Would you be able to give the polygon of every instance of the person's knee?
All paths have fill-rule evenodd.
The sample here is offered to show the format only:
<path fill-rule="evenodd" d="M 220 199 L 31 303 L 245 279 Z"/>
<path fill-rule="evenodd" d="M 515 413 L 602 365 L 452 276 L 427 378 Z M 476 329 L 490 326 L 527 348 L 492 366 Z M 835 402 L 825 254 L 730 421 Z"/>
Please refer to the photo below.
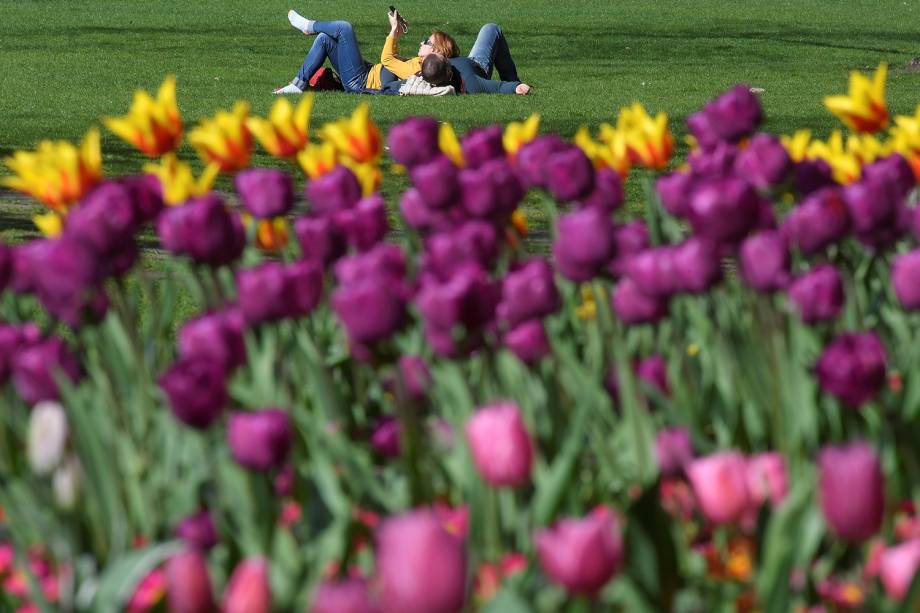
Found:
<path fill-rule="evenodd" d="M 498 24 L 494 23 L 488 23 L 483 25 L 480 32 L 493 32 L 497 34 L 502 34 L 502 29 Z"/>
<path fill-rule="evenodd" d="M 333 22 L 335 28 L 339 31 L 353 31 L 353 27 L 351 23 L 346 21 L 341 20 Z"/>

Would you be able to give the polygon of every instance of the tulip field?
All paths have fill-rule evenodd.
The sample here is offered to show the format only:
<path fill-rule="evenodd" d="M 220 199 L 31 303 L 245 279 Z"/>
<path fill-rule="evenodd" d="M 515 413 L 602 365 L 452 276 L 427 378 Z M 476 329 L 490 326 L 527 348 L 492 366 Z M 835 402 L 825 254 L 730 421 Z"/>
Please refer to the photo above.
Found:
<path fill-rule="evenodd" d="M 681 91 L 643 93 L 636 66 L 653 59 L 630 60 L 624 91 L 600 90 L 568 104 L 543 68 L 545 94 L 486 99 L 425 102 L 324 93 L 267 98 L 251 75 L 210 101 L 188 71 L 155 59 L 144 64 L 156 77 L 117 99 L 75 87 L 85 101 L 59 131 L 24 107 L 3 138 L 0 223 L 29 225 L 0 237 L 0 612 L 428 613 L 917 611 L 920 601 L 920 81 L 905 66 L 893 24 L 892 42 L 825 39 L 831 54 L 856 53 L 860 58 L 800 90 L 768 71 L 755 83 L 729 67 Z M 543 3 L 527 3 L 509 22 L 524 30 L 520 64 L 537 63 L 536 25 L 551 32 L 565 16 Z M 766 15 L 703 2 L 698 11 L 764 32 Z M 185 13 L 131 16 L 139 32 Z M 679 39 L 683 9 L 671 8 L 660 17 Z M 634 3 L 624 3 L 624 20 L 655 22 Z M 478 17 L 466 6 L 455 24 L 465 34 Z M 572 19 L 583 26 L 600 13 L 576 5 Z M 29 55 L 5 38 L 15 64 Z M 831 13 L 826 20 L 831 34 L 847 20 Z M 371 19 L 358 3 L 346 6 L 365 24 Z M 572 73 L 590 75 L 591 60 L 580 59 Z M 4 106 L 21 94 L 0 88 Z M 240 18 L 243 2 L 221 9 Z M 103 107 L 77 127 L 81 113 Z M 86 35 L 108 36 L 98 23 Z"/>

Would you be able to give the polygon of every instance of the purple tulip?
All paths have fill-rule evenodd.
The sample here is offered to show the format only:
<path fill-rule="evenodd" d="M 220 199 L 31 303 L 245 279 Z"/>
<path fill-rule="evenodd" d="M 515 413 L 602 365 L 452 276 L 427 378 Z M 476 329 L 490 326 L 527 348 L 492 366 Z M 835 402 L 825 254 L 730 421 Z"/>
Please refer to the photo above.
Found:
<path fill-rule="evenodd" d="M 427 396 L 427 391 L 432 382 L 431 374 L 427 364 L 424 359 L 418 356 L 410 355 L 405 355 L 400 357 L 398 362 L 399 370 L 399 374 L 403 387 L 409 398 L 416 402 L 424 401 Z"/>
<path fill-rule="evenodd" d="M 488 179 L 495 190 L 497 210 L 493 219 L 500 223 L 506 222 L 508 217 L 513 213 L 525 194 L 525 188 L 519 176 L 505 159 L 501 158 L 485 162 L 480 168 Z"/>
<path fill-rule="evenodd" d="M 844 198 L 849 214 L 853 229 L 861 242 L 871 247 L 883 247 L 897 239 L 901 233 L 898 221 L 900 210 L 903 205 L 903 198 L 898 192 L 898 186 L 888 176 L 875 179 L 865 178 L 849 185 L 844 190 Z"/>
<path fill-rule="evenodd" d="M 406 611 L 421 613 L 457 613 L 464 607 L 466 588 L 466 551 L 462 541 L 445 530 L 435 514 L 431 511 L 419 510 L 386 519 L 378 530 L 376 536 L 376 568 L 381 600 L 387 612 Z"/>
<path fill-rule="evenodd" d="M 402 193 L 400 200 L 400 211 L 407 225 L 412 228 L 420 232 L 428 231 L 433 229 L 438 226 L 442 216 L 437 212 L 432 211 L 425 202 L 418 190 L 414 188 L 410 188 Z"/>
<path fill-rule="evenodd" d="M 665 476 L 676 476 L 682 473 L 685 465 L 692 461 L 694 457 L 693 447 L 689 431 L 685 428 L 679 427 L 661 429 L 656 438 L 656 453 L 660 472 Z"/>
<path fill-rule="evenodd" d="M 370 589 L 366 581 L 361 578 L 345 578 L 338 580 L 327 580 L 320 583 L 314 596 L 310 613 L 380 613 L 381 609 L 376 605 Z M 392 143 L 392 129 L 390 142 Z"/>
<path fill-rule="evenodd" d="M 229 373 L 245 363 L 246 353 L 243 330 L 244 322 L 242 313 L 236 309 L 226 311 L 209 313 L 184 323 L 178 334 L 179 355 L 183 358 L 205 358 L 218 362 Z"/>
<path fill-rule="evenodd" d="M 417 298 L 417 306 L 427 324 L 443 331 L 453 330 L 457 326 L 462 326 L 469 330 L 474 330 L 489 323 L 493 320 L 501 289 L 498 283 L 492 280 L 484 269 L 475 264 L 469 264 L 456 272 L 453 277 L 443 283 L 432 281 L 422 285 Z"/>
<path fill-rule="evenodd" d="M 205 429 L 220 417 L 228 400 L 226 374 L 221 364 L 213 360 L 204 358 L 191 358 L 178 360 L 160 377 L 159 384 L 166 395 L 173 413 L 177 419 L 194 428 Z"/>
<path fill-rule="evenodd" d="M 432 117 L 410 117 L 396 124 L 390 129 L 387 140 L 391 157 L 398 163 L 410 168 L 428 161 L 440 153 L 439 142 L 439 123 Z"/>
<path fill-rule="evenodd" d="M 327 265 L 341 257 L 346 251 L 347 247 L 345 234 L 332 217 L 300 217 L 295 221 L 294 226 L 295 233 L 301 248 L 302 259 L 314 260 Z"/>
<path fill-rule="evenodd" d="M 497 124 L 486 127 L 475 129 L 466 134 L 461 142 L 464 159 L 469 168 L 477 168 L 491 160 L 505 158 L 505 153 L 503 143 L 503 128 Z"/>
<path fill-rule="evenodd" d="M 891 282 L 897 297 L 904 308 L 913 310 L 920 309 L 920 249 L 896 256 L 891 271 Z"/>
<path fill-rule="evenodd" d="M 39 341 L 41 337 L 39 329 L 31 323 L 20 326 L 0 322 L 0 386 L 6 383 L 11 374 L 15 355 L 19 349 Z"/>
<path fill-rule="evenodd" d="M 715 245 L 707 240 L 692 237 L 673 247 L 672 257 L 674 262 L 675 278 L 675 287 L 679 292 L 694 293 L 702 293 L 707 291 L 722 278 L 721 258 Z"/>
<path fill-rule="evenodd" d="M 834 319 L 841 313 L 845 300 L 843 282 L 839 272 L 834 266 L 827 264 L 818 266 L 806 273 L 793 280 L 788 289 L 788 294 L 800 318 L 807 324 Z"/>
<path fill-rule="evenodd" d="M 287 412 L 281 409 L 270 408 L 249 412 L 236 412 L 230 415 L 227 428 L 227 442 L 234 460 L 242 466 L 250 470 L 263 471 L 282 467 L 292 446 L 292 424 Z"/>
<path fill-rule="evenodd" d="M 540 565 L 549 578 L 566 589 L 569 593 L 591 595 L 596 594 L 623 566 L 625 555 L 619 522 L 608 510 L 602 509 L 582 518 L 566 518 L 558 521 L 549 528 L 538 530 L 535 536 L 536 550 Z"/>
<path fill-rule="evenodd" d="M 254 168 L 241 171 L 236 175 L 235 182 L 236 190 L 244 207 L 256 218 L 268 219 L 285 215 L 292 208 L 294 201 L 293 183 L 289 175 L 281 170 L 262 168 Z"/>
<path fill-rule="evenodd" d="M 386 277 L 395 281 L 400 281 L 406 276 L 406 263 L 405 254 L 399 246 L 391 244 L 380 244 L 368 251 L 343 258 L 335 265 L 335 276 L 340 284 L 346 284 L 363 281 L 369 278 L 380 276 Z"/>
<path fill-rule="evenodd" d="M 916 178 L 908 161 L 901 154 L 895 153 L 888 156 L 881 158 L 870 164 L 863 166 L 862 171 L 863 180 L 871 181 L 879 181 L 883 183 L 888 183 L 894 186 L 896 195 L 900 199 L 906 198 L 916 185 Z"/>
<path fill-rule="evenodd" d="M 812 194 L 790 212 L 784 220 L 781 228 L 784 236 L 805 254 L 813 254 L 844 237 L 850 229 L 850 220 L 846 205 L 843 199 L 841 190 L 834 188 L 826 188 Z"/>
<path fill-rule="evenodd" d="M 377 275 L 359 281 L 355 281 L 338 287 L 333 293 L 331 299 L 331 306 L 347 331 L 349 338 L 354 342 L 361 344 L 373 343 L 389 337 L 403 325 L 406 315 L 406 299 L 404 290 L 386 276 Z M 368 305 L 373 305 L 373 309 L 368 309 Z"/>
<path fill-rule="evenodd" d="M 69 301 L 78 301 L 84 293 L 93 288 L 101 279 L 100 260 L 93 251 L 83 243 L 67 235 L 41 244 L 40 249 L 26 251 L 30 270 L 32 290 L 38 293 L 41 297 Z"/>
<path fill-rule="evenodd" d="M 515 355 L 518 359 L 527 364 L 535 364 L 552 352 L 543 324 L 538 318 L 520 324 L 505 333 L 503 340 L 504 346 Z"/>
<path fill-rule="evenodd" d="M 171 557 L 166 564 L 165 570 L 166 576 L 166 593 L 168 606 L 170 613 L 211 613 L 215 607 L 206 557 L 196 548 L 187 548 Z"/>
<path fill-rule="evenodd" d="M 547 174 L 546 184 L 549 191 L 556 200 L 563 202 L 579 200 L 591 194 L 594 188 L 595 181 L 593 164 L 579 147 L 571 146 L 565 150 L 551 155 L 546 159 L 545 170 Z"/>
<path fill-rule="evenodd" d="M 696 187 L 690 200 L 690 221 L 695 233 L 701 237 L 709 239 L 719 244 L 738 242 L 758 224 L 759 200 L 756 193 L 748 183 L 738 178 L 725 178 L 708 180 Z"/>
<path fill-rule="evenodd" d="M 452 277 L 456 271 L 471 263 L 475 263 L 486 269 L 491 268 L 498 253 L 498 235 L 493 225 L 477 220 L 471 220 L 452 230 L 434 234 L 426 240 L 422 267 L 425 275 L 432 275 L 440 280 L 445 281 Z"/>
<path fill-rule="evenodd" d="M 443 209 L 453 204 L 459 194 L 459 174 L 457 168 L 450 159 L 443 155 L 439 155 L 429 162 L 416 166 L 410 170 L 410 176 L 416 190 L 426 205 L 433 209 Z"/>
<path fill-rule="evenodd" d="M 553 245 L 553 258 L 558 271 L 564 276 L 574 281 L 586 281 L 597 275 L 615 254 L 614 227 L 609 215 L 598 209 L 592 208 L 585 208 L 562 215 L 557 220 L 558 235 Z"/>
<path fill-rule="evenodd" d="M 386 208 L 384 199 L 378 192 L 368 197 L 361 199 L 353 209 L 342 211 L 336 215 L 336 220 L 345 233 L 349 244 L 361 251 L 366 251 L 380 242 L 385 236 L 388 230 L 388 224 Z"/>
<path fill-rule="evenodd" d="M 284 269 L 284 300 L 287 307 L 285 315 L 294 318 L 306 316 L 314 310 L 318 305 L 322 296 L 323 286 L 323 272 L 321 267 L 317 262 L 305 261 L 298 261 L 287 265 Z"/>
<path fill-rule="evenodd" d="M 26 345 L 20 345 L 12 359 L 12 379 L 16 392 L 30 407 L 44 400 L 59 400 L 59 391 L 56 376 L 62 375 L 72 383 L 77 383 L 81 374 L 80 364 L 61 339 L 54 337 L 48 337 L 42 340 L 36 340 Z"/>
<path fill-rule="evenodd" d="M 162 188 L 160 181 L 155 175 L 148 174 L 124 176 L 118 180 L 128 191 L 135 210 L 135 219 L 139 224 L 154 220 L 164 207 Z"/>
<path fill-rule="evenodd" d="M 646 323 L 655 323 L 668 315 L 668 303 L 666 299 L 653 297 L 643 294 L 631 279 L 624 277 L 615 287 L 612 297 L 612 305 L 615 313 L 623 322 L 630 325 Z"/>
<path fill-rule="evenodd" d="M 667 364 L 664 358 L 660 355 L 652 355 L 641 360 L 636 364 L 635 368 L 638 379 L 656 390 L 661 394 L 665 396 L 669 396 L 670 392 L 667 373 Z"/>
<path fill-rule="evenodd" d="M 739 151 L 735 145 L 724 142 L 716 142 L 713 146 L 693 150 L 688 156 L 688 163 L 691 169 L 693 177 L 699 180 L 726 178 L 735 176 L 734 168 Z"/>
<path fill-rule="evenodd" d="M 683 172 L 674 172 L 659 178 L 656 182 L 655 188 L 664 208 L 672 215 L 679 218 L 688 218 L 690 214 L 690 201 L 697 179 L 689 173 Z"/>
<path fill-rule="evenodd" d="M 605 167 L 595 171 L 595 184 L 591 193 L 584 197 L 581 201 L 582 206 L 598 208 L 610 214 L 624 203 L 624 194 L 622 180 L 617 172 Z"/>
<path fill-rule="evenodd" d="M 515 165 L 519 175 L 526 186 L 545 188 L 547 184 L 546 162 L 551 155 L 566 150 L 570 145 L 554 134 L 540 136 L 525 144 L 519 149 L 515 158 Z"/>
<path fill-rule="evenodd" d="M 256 324 L 283 319 L 288 313 L 288 305 L 285 300 L 286 289 L 288 285 L 285 266 L 279 262 L 268 261 L 252 268 L 238 270 L 236 277 L 237 294 L 240 308 L 246 321 L 250 324 Z"/>
<path fill-rule="evenodd" d="M 625 273 L 629 260 L 634 256 L 650 248 L 650 241 L 648 231 L 644 221 L 636 220 L 622 225 L 618 225 L 614 227 L 615 256 L 607 266 L 608 272 L 616 279 Z"/>
<path fill-rule="evenodd" d="M 197 548 L 203 551 L 208 551 L 218 543 L 218 535 L 211 514 L 206 510 L 204 510 L 183 518 L 175 528 L 175 535 L 179 538 L 183 540 L 189 545 Z"/>
<path fill-rule="evenodd" d="M 741 453 L 733 451 L 723 451 L 701 458 L 696 459 L 687 464 L 685 468 L 702 515 L 710 522 L 717 525 L 737 522 L 749 508 L 750 496 L 747 485 L 746 460 Z"/>
<path fill-rule="evenodd" d="M 361 197 L 361 187 L 353 172 L 348 168 L 342 165 L 337 165 L 333 170 L 319 177 L 309 180 L 305 190 L 305 194 L 312 207 L 312 212 L 319 216 L 330 215 L 340 211 L 352 208 Z"/>
<path fill-rule="evenodd" d="M 789 174 L 792 168 L 792 162 L 784 146 L 776 137 L 765 133 L 759 133 L 751 139 L 747 148 L 740 152 L 735 161 L 734 169 L 737 175 L 746 180 L 759 189 L 764 190 L 771 188 L 783 182 Z"/>
<path fill-rule="evenodd" d="M 13 250 L 5 244 L 0 243 L 0 293 L 2 293 L 11 280 L 13 273 Z"/>
<path fill-rule="evenodd" d="M 786 241 L 780 232 L 772 230 L 766 230 L 749 236 L 742 244 L 739 253 L 738 260 L 741 277 L 750 287 L 762 292 L 769 292 L 782 289 L 788 284 L 790 276 L 790 257 Z"/>
<path fill-rule="evenodd" d="M 677 292 L 678 276 L 676 268 L 675 248 L 671 245 L 664 245 L 658 247 L 650 248 L 631 256 L 625 266 L 625 274 L 643 294 L 660 298 L 667 298 Z"/>
<path fill-rule="evenodd" d="M 818 456 L 820 500 L 821 508 L 825 519 L 831 531 L 843 540 L 857 543 L 865 541 L 878 532 L 882 524 L 885 504 L 884 495 L 884 479 L 879 461 L 873 449 L 865 442 L 855 442 L 844 445 L 824 447 Z"/>
<path fill-rule="evenodd" d="M 138 218 L 128 189 L 117 182 L 107 181 L 94 188 L 67 216 L 66 233 L 88 247 L 99 256 L 111 256 L 121 251 L 126 244 L 133 242 L 133 234 L 138 226 Z"/>
<path fill-rule="evenodd" d="M 826 187 L 832 187 L 836 185 L 831 168 L 825 160 L 819 159 L 814 160 L 804 160 L 795 164 L 793 168 L 793 181 L 797 192 L 803 197 Z"/>
<path fill-rule="evenodd" d="M 399 421 L 393 417 L 385 416 L 378 421 L 371 434 L 370 441 L 371 448 L 380 455 L 386 458 L 391 458 L 398 457 L 401 452 L 400 438 L 401 428 Z"/>
<path fill-rule="evenodd" d="M 186 255 L 198 262 L 213 265 L 221 265 L 228 264 L 239 257 L 245 245 L 245 234 L 238 216 L 230 212 L 219 197 L 214 192 L 201 197 L 190 199 L 183 205 L 169 208 L 159 216 L 157 228 L 163 247 L 177 255 Z"/>
<path fill-rule="evenodd" d="M 706 116 L 708 125 L 719 140 L 731 142 L 737 142 L 741 139 L 752 134 L 762 122 L 763 116 L 759 101 L 755 94 L 751 93 L 748 86 L 739 84 L 705 105 L 701 112 Z"/>
<path fill-rule="evenodd" d="M 701 149 L 710 149 L 719 143 L 719 137 L 713 125 L 710 117 L 701 108 L 701 110 L 687 117 L 686 122 L 687 128 L 698 144 Z"/>
<path fill-rule="evenodd" d="M 816 365 L 816 374 L 822 389 L 836 397 L 851 408 L 858 408 L 878 394 L 885 384 L 887 356 L 884 346 L 874 333 L 849 333 L 840 335 L 825 348 Z"/>
<path fill-rule="evenodd" d="M 523 263 L 508 273 L 502 282 L 502 299 L 497 312 L 500 318 L 511 328 L 524 321 L 547 316 L 559 309 L 560 299 L 551 265 L 543 258 L 534 258 Z"/>
<path fill-rule="evenodd" d="M 462 170 L 459 178 L 461 201 L 464 209 L 470 216 L 487 219 L 504 220 L 516 207 L 524 193 L 520 181 L 505 160 L 490 160 L 478 168 Z"/>

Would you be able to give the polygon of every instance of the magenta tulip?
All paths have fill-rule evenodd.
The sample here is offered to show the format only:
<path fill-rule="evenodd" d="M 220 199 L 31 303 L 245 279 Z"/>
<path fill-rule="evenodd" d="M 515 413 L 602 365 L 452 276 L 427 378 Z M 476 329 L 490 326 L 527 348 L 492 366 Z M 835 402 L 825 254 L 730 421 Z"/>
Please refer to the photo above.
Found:
<path fill-rule="evenodd" d="M 694 454 L 693 447 L 689 431 L 682 427 L 674 427 L 661 430 L 656 437 L 656 454 L 660 472 L 665 476 L 673 476 L 681 474 L 687 464 L 693 460 Z"/>
<path fill-rule="evenodd" d="M 234 412 L 229 419 L 227 429 L 228 446 L 235 461 L 246 468 L 258 471 L 280 468 L 284 463 L 292 445 L 292 425 L 288 413 L 281 409 L 264 409 L 250 412 Z"/>
<path fill-rule="evenodd" d="M 229 581 L 224 594 L 223 613 L 271 613 L 272 609 L 271 593 L 268 578 L 268 562 L 263 558 L 257 557 L 243 560 L 236 567 Z"/>
<path fill-rule="evenodd" d="M 836 268 L 829 264 L 822 264 L 793 280 L 788 289 L 788 294 L 799 317 L 806 323 L 813 323 L 835 319 L 840 313 L 844 305 L 845 299 L 842 277 Z"/>
<path fill-rule="evenodd" d="M 197 548 L 189 548 L 172 556 L 166 564 L 166 585 L 168 606 L 171 613 L 210 613 L 215 609 L 206 557 Z"/>
<path fill-rule="evenodd" d="M 568 518 L 558 521 L 550 528 L 539 530 L 535 536 L 536 551 L 541 567 L 551 580 L 565 588 L 569 593 L 591 595 L 596 594 L 622 567 L 624 560 L 624 548 L 618 520 L 610 513 L 604 509 L 580 519 Z"/>
<path fill-rule="evenodd" d="M 707 520 L 717 525 L 735 522 L 740 519 L 751 503 L 747 484 L 746 461 L 743 455 L 737 452 L 725 451 L 694 460 L 685 467 L 701 512 Z"/>
<path fill-rule="evenodd" d="M 882 524 L 885 504 L 884 495 L 884 479 L 879 461 L 873 449 L 867 443 L 856 442 L 845 445 L 824 447 L 818 457 L 820 480 L 820 503 L 824 517 L 831 531 L 843 540 L 859 543 L 865 541 L 878 532 Z"/>
<path fill-rule="evenodd" d="M 514 403 L 499 403 L 478 409 L 466 424 L 466 433 L 472 457 L 481 475 L 486 482 L 496 487 L 521 485 L 529 481 L 533 462 L 533 445 L 519 409 Z"/>
<path fill-rule="evenodd" d="M 884 588 L 889 597 L 897 601 L 902 600 L 907 594 L 917 571 L 920 566 L 920 539 L 914 539 L 895 546 L 888 547 L 882 553 L 879 560 L 879 577 Z"/>
<path fill-rule="evenodd" d="M 822 353 L 815 368 L 816 375 L 822 389 L 836 397 L 848 407 L 857 408 L 874 398 L 883 388 L 886 378 L 887 354 L 883 345 L 876 335 L 871 333 L 850 333 L 841 335 L 829 344 Z"/>
<path fill-rule="evenodd" d="M 785 461 L 782 455 L 775 452 L 766 452 L 749 457 L 747 461 L 747 468 L 748 490 L 752 500 L 758 506 L 768 501 L 775 507 L 782 503 L 788 492 L 788 478 Z"/>
<path fill-rule="evenodd" d="M 379 613 L 380 609 L 375 602 L 367 582 L 360 578 L 348 578 L 335 581 L 329 580 L 321 582 L 314 596 L 310 613 Z"/>
<path fill-rule="evenodd" d="M 920 250 L 915 250 L 910 252 L 896 256 L 891 271 L 891 282 L 898 300 L 904 308 L 913 310 L 920 309 Z"/>

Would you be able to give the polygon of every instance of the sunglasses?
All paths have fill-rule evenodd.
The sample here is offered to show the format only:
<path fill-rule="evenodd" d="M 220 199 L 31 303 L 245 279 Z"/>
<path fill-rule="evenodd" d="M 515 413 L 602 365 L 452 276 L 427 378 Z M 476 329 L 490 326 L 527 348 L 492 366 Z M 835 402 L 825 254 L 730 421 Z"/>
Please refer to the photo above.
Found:
<path fill-rule="evenodd" d="M 425 46 L 429 46 L 433 47 L 433 43 L 429 40 L 431 39 L 427 39 L 422 41 L 421 41 L 420 45 Z"/>

